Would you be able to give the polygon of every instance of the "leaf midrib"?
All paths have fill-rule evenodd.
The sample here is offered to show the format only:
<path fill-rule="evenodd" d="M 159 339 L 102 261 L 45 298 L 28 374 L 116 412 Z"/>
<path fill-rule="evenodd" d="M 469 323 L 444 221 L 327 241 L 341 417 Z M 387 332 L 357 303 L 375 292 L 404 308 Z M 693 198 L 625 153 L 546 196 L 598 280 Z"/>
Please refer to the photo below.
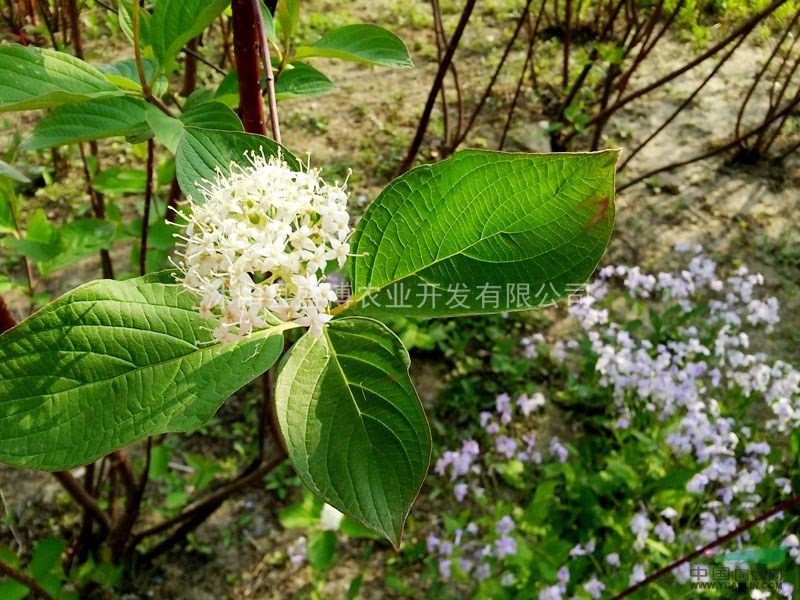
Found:
<path fill-rule="evenodd" d="M 408 272 L 400 276 L 396 276 L 396 272 L 399 267 L 399 263 L 391 280 L 383 283 L 380 287 L 373 289 L 369 288 L 364 292 L 357 296 L 352 297 L 348 302 L 351 306 L 364 298 L 406 278 L 414 276 L 427 269 L 452 258 L 463 254 L 478 244 L 482 243 L 498 235 L 506 233 L 506 230 L 500 230 L 488 236 L 480 238 L 457 251 L 443 257 L 434 259 L 433 261 L 414 270 Z M 559 248 L 573 241 L 578 236 L 574 233 L 570 238 L 558 245 L 555 249 Z M 384 227 L 382 230 L 381 241 L 377 244 L 379 248 L 386 235 L 387 228 Z M 512 227 L 528 216 L 526 215 L 509 224 L 507 227 Z M 375 269 L 373 267 L 369 272 L 370 284 Z M 553 250 L 551 249 L 539 254 L 535 258 Z M 362 235 L 360 235 L 358 241 L 359 247 Z M 355 253 L 358 254 L 358 245 L 355 249 Z M 547 205 L 542 204 L 538 209 Z M 466 175 L 461 177 L 462 180 Z"/>

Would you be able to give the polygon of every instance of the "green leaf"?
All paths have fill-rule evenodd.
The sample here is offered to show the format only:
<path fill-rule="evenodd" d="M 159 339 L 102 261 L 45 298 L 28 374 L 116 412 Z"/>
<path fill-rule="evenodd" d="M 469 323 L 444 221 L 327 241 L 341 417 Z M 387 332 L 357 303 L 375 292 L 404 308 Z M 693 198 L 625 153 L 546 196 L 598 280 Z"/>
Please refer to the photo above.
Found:
<path fill-rule="evenodd" d="M 18 199 L 11 180 L 7 177 L 0 177 L 0 234 L 5 233 L 10 233 L 15 234 L 17 230 L 15 217 L 18 212 L 17 207 Z M 2 164 L 0 164 L 0 171 L 2 168 Z"/>
<path fill-rule="evenodd" d="M 175 154 L 186 126 L 190 127 L 226 131 L 243 131 L 242 123 L 236 114 L 225 104 L 215 101 L 210 101 L 193 106 L 182 113 L 179 119 L 168 116 L 154 106 L 149 106 L 147 112 L 147 121 L 159 141 Z"/>
<path fill-rule="evenodd" d="M 97 174 L 92 180 L 92 187 L 97 191 L 104 194 L 115 195 L 136 194 L 145 193 L 147 174 L 142 170 L 118 167 L 105 170 Z"/>
<path fill-rule="evenodd" d="M 195 307 L 198 299 L 178 284 L 170 284 L 171 273 L 162 273 L 125 281 L 96 281 L 75 289 L 0 336 L 0 461 L 16 467 L 46 470 L 66 470 L 87 463 L 143 437 L 167 432 L 192 431 L 207 422 L 226 398 L 274 364 L 283 347 L 282 328 L 266 329 L 239 343 L 223 346 L 215 342 L 210 333 L 214 323 L 200 317 Z"/>
<path fill-rule="evenodd" d="M 200 104 L 188 110 L 181 115 L 181 120 L 186 127 L 226 131 L 235 131 L 239 132 L 243 131 L 243 126 L 238 116 L 230 108 L 219 102 L 212 101 Z"/>
<path fill-rule="evenodd" d="M 348 585 L 347 598 L 349 600 L 355 600 L 359 596 L 363 582 L 363 574 L 359 573 L 351 582 L 349 586 Z"/>
<path fill-rule="evenodd" d="M 146 112 L 146 120 L 150 129 L 154 134 L 156 139 L 168 149 L 171 153 L 175 154 L 183 132 L 184 125 L 180 119 L 167 115 L 153 105 L 148 105 Z"/>
<path fill-rule="evenodd" d="M 127 59 L 113 63 L 98 66 L 98 70 L 104 74 L 107 80 L 118 87 L 123 89 L 137 92 L 141 92 L 142 88 L 135 59 Z M 148 83 L 149 83 L 158 71 L 158 64 L 155 60 L 148 58 L 143 58 L 142 63 L 144 76 Z"/>
<path fill-rule="evenodd" d="M 68 266 L 85 258 L 94 255 L 102 249 L 108 249 L 112 245 L 116 228 L 114 224 L 104 220 L 94 219 L 82 219 L 72 221 L 61 227 L 57 228 L 60 249 L 57 255 L 51 259 L 40 263 L 39 268 L 44 276 L 58 269 Z"/>
<path fill-rule="evenodd" d="M 538 525 L 545 522 L 548 517 L 553 514 L 555 506 L 557 506 L 557 499 L 555 496 L 556 486 L 556 482 L 552 481 L 542 481 L 536 487 L 533 499 L 525 512 L 525 524 Z"/>
<path fill-rule="evenodd" d="M 336 557 L 336 536 L 334 532 L 330 531 L 312 531 L 308 533 L 307 555 L 309 563 L 316 572 L 323 572 L 329 569 L 335 561 Z"/>
<path fill-rule="evenodd" d="M 313 96 L 326 93 L 337 88 L 323 73 L 304 63 L 298 61 L 288 64 L 275 83 L 276 98 L 278 101 L 295 98 Z M 238 78 L 236 70 L 232 70 L 223 78 L 214 95 L 214 100 L 235 109 L 239 104 Z M 262 76 L 262 87 L 266 80 Z"/>
<path fill-rule="evenodd" d="M 276 8 L 275 21 L 280 29 L 280 37 L 285 47 L 288 47 L 298 23 L 299 23 L 299 0 L 278 0 Z"/>
<path fill-rule="evenodd" d="M 115 232 L 115 225 L 107 221 L 95 219 L 82 219 L 70 222 L 62 226 L 57 226 L 48 222 L 44 211 L 38 209 L 28 223 L 25 239 L 5 239 L 3 245 L 14 249 L 36 262 L 41 272 L 45 276 L 57 269 L 65 267 L 111 246 Z"/>
<path fill-rule="evenodd" d="M 37 209 L 28 223 L 25 239 L 4 239 L 4 245 L 15 249 L 22 254 L 38 262 L 48 261 L 56 257 L 62 250 L 60 235 L 57 227 L 49 223 L 45 213 L 42 209 Z"/>
<path fill-rule="evenodd" d="M 231 108 L 236 108 L 239 104 L 238 75 L 235 69 L 228 72 L 226 76 L 223 78 L 214 94 L 214 100 L 218 102 L 222 103 Z"/>
<path fill-rule="evenodd" d="M 430 457 L 431 443 L 427 421 L 408 374 L 409 358 L 399 339 L 380 322 L 357 317 L 332 321 L 321 338 L 306 333 L 293 347 L 282 364 L 276 383 L 276 410 L 289 457 L 300 478 L 314 493 L 339 510 L 389 539 L 395 546 L 399 545 L 405 519 L 425 477 Z"/>
<path fill-rule="evenodd" d="M 63 540 L 58 538 L 47 538 L 37 542 L 33 554 L 30 567 L 31 574 L 40 582 L 53 572 L 61 570 L 60 558 L 65 549 L 65 544 Z"/>
<path fill-rule="evenodd" d="M 267 40 L 276 44 L 278 43 L 278 39 L 276 33 L 274 17 L 263 1 L 259 3 L 261 9 L 265 32 Z"/>
<path fill-rule="evenodd" d="M 152 14 L 150 30 L 150 42 L 157 57 L 162 66 L 168 65 L 184 45 L 199 34 L 215 20 L 229 4 L 230 0 L 158 0 Z"/>
<path fill-rule="evenodd" d="M 436 317 L 524 310 L 549 304 L 574 292 L 591 275 L 607 246 L 614 223 L 614 169 L 618 152 L 539 154 L 516 154 L 466 150 L 440 163 L 416 168 L 390 183 L 373 203 L 359 223 L 352 244 L 351 280 L 356 293 L 350 303 L 361 313 L 421 317 Z"/>
<path fill-rule="evenodd" d="M 65 53 L 16 44 L 1 44 L 0 49 L 0 112 L 50 108 L 70 102 L 78 102 L 96 98 L 122 95 L 121 91 L 106 80 L 103 74 L 83 61 Z"/>
<path fill-rule="evenodd" d="M 196 201 L 202 201 L 203 196 L 197 186 L 205 181 L 213 181 L 216 177 L 218 168 L 224 176 L 229 174 L 231 162 L 243 165 L 249 164 L 244 152 L 263 152 L 265 156 L 277 155 L 279 151 L 283 158 L 292 169 L 301 170 L 301 164 L 291 152 L 265 136 L 237 132 L 202 129 L 194 127 L 186 127 L 178 147 L 176 157 L 176 168 L 177 178 L 182 191 L 187 197 L 191 196 Z"/>
<path fill-rule="evenodd" d="M 275 84 L 276 99 L 280 100 L 318 95 L 326 93 L 337 87 L 321 72 L 306 64 L 298 61 L 288 65 Z"/>
<path fill-rule="evenodd" d="M 370 529 L 358 522 L 348 517 L 344 517 L 341 522 L 339 530 L 342 534 L 352 538 L 356 538 L 379 539 L 380 536 Z"/>
<path fill-rule="evenodd" d="M 22 600 L 29 596 L 29 589 L 22 584 L 14 580 L 6 579 L 8 580 L 0 581 L 0 598 L 7 600 Z"/>
<path fill-rule="evenodd" d="M 120 28 L 131 44 L 134 42 L 132 16 L 132 4 L 131 0 L 118 0 L 118 19 Z M 139 29 L 140 46 L 145 47 L 149 44 L 151 25 L 151 16 L 146 10 L 140 10 L 139 15 L 140 31 Z"/>
<path fill-rule="evenodd" d="M 30 136 L 23 141 L 19 148 L 27 150 L 40 150 L 46 148 L 112 137 L 129 135 L 145 122 L 145 111 L 147 104 L 140 99 L 127 97 L 110 97 L 59 106 L 54 109 L 38 123 Z"/>
<path fill-rule="evenodd" d="M 352 62 L 396 68 L 408 68 L 413 66 L 407 48 L 401 39 L 393 33 L 376 25 L 366 24 L 354 24 L 335 29 L 326 34 L 311 46 L 300 46 L 295 49 L 294 59 L 304 59 L 314 57 L 334 58 Z"/>
<path fill-rule="evenodd" d="M 305 492 L 302 503 L 287 506 L 279 511 L 279 521 L 282 526 L 287 529 L 298 528 L 312 528 L 319 524 L 324 502 L 309 492 Z"/>
<path fill-rule="evenodd" d="M 18 182 L 25 183 L 30 183 L 30 179 L 22 173 L 4 161 L 0 160 L 0 177 L 6 177 Z"/>
<path fill-rule="evenodd" d="M 213 92 L 207 88 L 201 88 L 192 91 L 185 101 L 183 107 L 184 112 L 187 112 L 203 104 L 214 101 Z"/>

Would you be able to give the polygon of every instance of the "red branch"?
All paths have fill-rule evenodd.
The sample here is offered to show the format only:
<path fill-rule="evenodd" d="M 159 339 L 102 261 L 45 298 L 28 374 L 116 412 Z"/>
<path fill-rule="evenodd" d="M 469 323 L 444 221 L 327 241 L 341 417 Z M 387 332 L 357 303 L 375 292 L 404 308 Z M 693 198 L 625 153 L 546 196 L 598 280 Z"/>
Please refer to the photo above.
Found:
<path fill-rule="evenodd" d="M 12 328 L 17 324 L 16 320 L 11 313 L 2 297 L 0 295 L 0 334 Z"/>
<path fill-rule="evenodd" d="M 241 113 L 244 127 L 247 132 L 266 135 L 266 124 L 263 98 L 261 90 L 261 71 L 259 63 L 259 38 L 258 21 L 253 12 L 252 3 L 248 0 L 232 0 L 232 11 L 234 51 L 236 60 Z"/>
<path fill-rule="evenodd" d="M 800 504 L 800 494 L 773 507 L 768 511 L 753 519 L 749 520 L 727 534 L 716 539 L 706 545 L 658 570 L 640 582 L 624 590 L 611 600 L 619 600 L 631 595 L 649 584 L 672 571 L 683 564 L 701 556 L 707 551 L 735 538 L 756 525 L 780 513 Z"/>

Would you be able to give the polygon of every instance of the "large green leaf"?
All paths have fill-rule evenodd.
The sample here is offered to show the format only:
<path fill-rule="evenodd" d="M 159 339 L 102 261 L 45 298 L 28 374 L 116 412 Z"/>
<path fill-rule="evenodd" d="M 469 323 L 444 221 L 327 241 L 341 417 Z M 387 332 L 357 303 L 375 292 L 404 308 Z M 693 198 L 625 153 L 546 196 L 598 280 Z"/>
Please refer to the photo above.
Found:
<path fill-rule="evenodd" d="M 49 108 L 71 102 L 76 102 L 108 96 L 121 95 L 122 91 L 107 81 L 103 74 L 83 61 L 65 53 L 16 44 L 1 44 L 0 49 L 0 112 Z"/>
<path fill-rule="evenodd" d="M 126 136 L 138 129 L 145 121 L 146 103 L 140 99 L 127 97 L 110 97 L 59 106 L 54 109 L 38 123 L 29 137 L 24 140 L 20 147 L 27 150 L 35 150 L 81 142 L 119 136 Z"/>
<path fill-rule="evenodd" d="M 153 11 L 150 26 L 150 42 L 155 53 L 162 65 L 168 65 L 180 49 L 190 40 L 202 32 L 229 4 L 231 0 L 158 0 Z"/>
<path fill-rule="evenodd" d="M 273 365 L 284 346 L 280 329 L 265 330 L 238 344 L 222 346 L 212 341 L 209 321 L 200 317 L 194 305 L 198 300 L 164 273 L 126 281 L 96 281 L 75 289 L 0 336 L 0 460 L 12 466 L 46 470 L 69 469 L 94 460 L 137 439 L 166 432 L 195 430 L 206 422 L 228 396 Z"/>
<path fill-rule="evenodd" d="M 176 170 L 178 182 L 184 194 L 191 197 L 196 201 L 202 201 L 203 196 L 197 186 L 205 181 L 214 181 L 218 170 L 226 176 L 230 171 L 231 162 L 243 165 L 249 164 L 244 152 L 263 152 L 265 156 L 277 155 L 279 151 L 290 167 L 296 170 L 301 169 L 301 164 L 291 152 L 265 136 L 237 132 L 203 129 L 186 126 L 178 147 L 176 157 Z"/>
<path fill-rule="evenodd" d="M 618 151 L 570 154 L 516 154 L 481 151 L 464 151 L 440 163 L 413 169 L 387 186 L 359 222 L 352 245 L 351 281 L 356 292 L 351 303 L 359 312 L 424 317 L 451 316 L 521 310 L 542 306 L 576 292 L 594 270 L 608 244 L 614 221 L 614 170 Z"/>
<path fill-rule="evenodd" d="M 294 58 L 301 59 L 316 57 L 332 58 L 373 65 L 397 68 L 407 68 L 413 66 L 407 48 L 401 39 L 393 33 L 376 25 L 366 24 L 354 24 L 335 29 L 326 34 L 311 46 L 300 46 L 296 48 Z"/>
<path fill-rule="evenodd" d="M 405 519 L 427 473 L 431 444 L 427 421 L 408 374 L 409 360 L 407 352 L 398 338 L 382 324 L 370 319 L 357 317 L 331 321 L 322 338 L 307 334 L 296 343 L 282 364 L 276 383 L 276 406 L 278 419 L 290 459 L 302 481 L 326 502 L 389 539 L 395 546 L 399 545 Z"/>

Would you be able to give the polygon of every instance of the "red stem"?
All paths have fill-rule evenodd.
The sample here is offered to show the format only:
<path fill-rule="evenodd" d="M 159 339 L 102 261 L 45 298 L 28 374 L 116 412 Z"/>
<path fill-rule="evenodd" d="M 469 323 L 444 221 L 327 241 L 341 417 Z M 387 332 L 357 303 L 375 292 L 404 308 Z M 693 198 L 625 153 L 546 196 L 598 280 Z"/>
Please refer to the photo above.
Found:
<path fill-rule="evenodd" d="M 1 295 L 0 298 L 0 334 L 14 327 L 17 323 L 16 319 L 13 316 L 7 306 Z"/>
<path fill-rule="evenodd" d="M 259 41 L 258 22 L 254 17 L 251 0 L 232 0 L 233 42 L 237 69 L 240 100 L 240 106 L 244 128 L 247 132 L 266 135 L 266 124 L 263 99 L 260 86 L 261 72 L 259 64 Z"/>

